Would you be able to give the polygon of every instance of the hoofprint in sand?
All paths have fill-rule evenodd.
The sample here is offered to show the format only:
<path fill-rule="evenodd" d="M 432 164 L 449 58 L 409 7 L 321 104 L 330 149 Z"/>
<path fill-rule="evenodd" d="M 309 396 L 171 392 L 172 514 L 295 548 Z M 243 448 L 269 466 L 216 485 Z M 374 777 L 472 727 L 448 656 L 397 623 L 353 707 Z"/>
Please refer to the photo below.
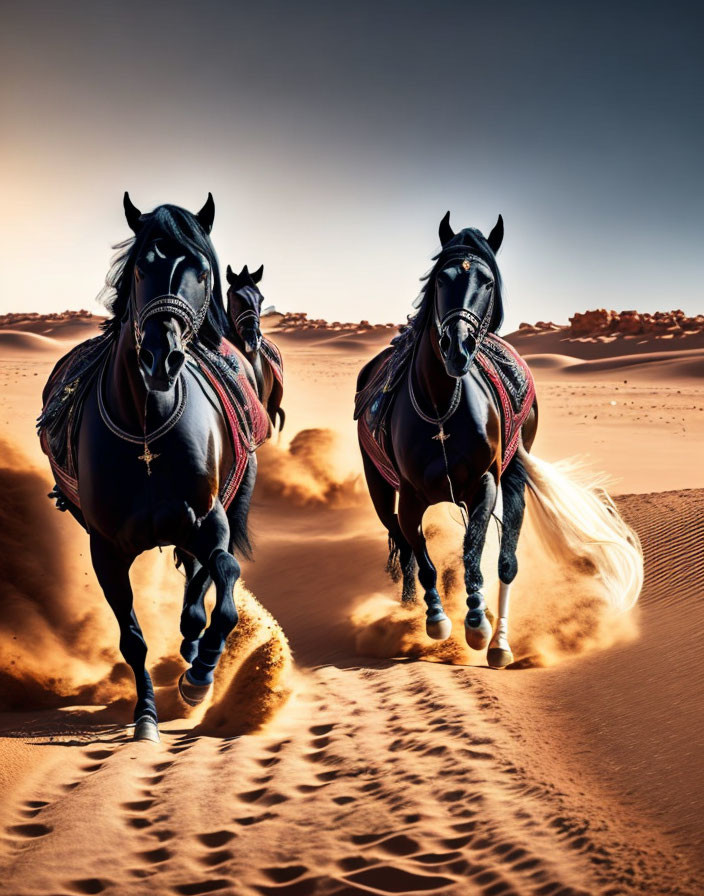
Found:
<path fill-rule="evenodd" d="M 400 617 L 394 589 L 384 577 L 384 536 L 360 486 L 350 411 L 356 370 L 389 333 L 317 331 L 280 334 L 289 382 L 287 441 L 265 447 L 252 517 L 257 561 L 243 567 L 247 587 L 280 624 L 290 641 L 299 672 L 284 664 L 279 686 L 294 693 L 258 732 L 236 736 L 237 727 L 197 734 L 193 717 L 164 723 L 161 745 L 130 743 L 127 705 L 57 707 L 66 692 L 86 703 L 115 698 L 128 681 L 115 650 L 114 624 L 91 574 L 83 533 L 43 498 L 48 482 L 33 430 L 40 386 L 62 347 L 21 337 L 0 359 L 3 490 L 2 557 L 9 563 L 0 628 L 4 656 L 16 653 L 2 692 L 24 681 L 25 697 L 2 717 L 1 893 L 493 893 L 698 893 L 700 823 L 704 802 L 695 747 L 703 732 L 700 701 L 692 699 L 691 684 L 701 672 L 701 598 L 704 587 L 704 475 L 694 461 L 704 436 L 704 389 L 695 378 L 697 358 L 649 357 L 626 367 L 617 357 L 574 362 L 564 350 L 534 365 L 541 403 L 541 430 L 535 450 L 549 461 L 580 453 L 618 479 L 619 509 L 642 536 L 647 578 L 637 613 L 618 624 L 582 600 L 574 572 L 552 569 L 531 539 L 530 523 L 514 593 L 514 652 L 538 667 L 494 674 L 479 654 L 435 655 L 422 633 L 423 615 Z M 182 580 L 165 554 L 139 564 L 136 600 L 166 702 L 174 696 L 178 615 Z M 454 589 L 455 513 L 444 507 L 429 523 L 448 595 Z M 246 695 L 269 660 L 253 644 L 237 668 Z M 260 701 L 243 698 L 237 706 L 218 694 L 219 723 L 238 725 Z M 61 339 L 60 326 L 46 340 Z"/>

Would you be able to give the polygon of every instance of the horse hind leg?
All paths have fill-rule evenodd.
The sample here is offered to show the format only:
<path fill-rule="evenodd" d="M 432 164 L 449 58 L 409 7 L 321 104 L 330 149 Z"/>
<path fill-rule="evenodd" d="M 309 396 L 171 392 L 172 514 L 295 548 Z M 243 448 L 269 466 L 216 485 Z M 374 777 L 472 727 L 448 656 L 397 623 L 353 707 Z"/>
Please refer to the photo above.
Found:
<path fill-rule="evenodd" d="M 126 557 L 110 542 L 95 533 L 91 533 L 90 542 L 91 556 L 96 575 L 120 628 L 120 650 L 125 660 L 132 668 L 135 678 L 137 698 L 134 714 L 135 725 L 134 740 L 159 741 L 158 720 L 152 682 L 146 667 L 147 647 L 133 607 L 133 594 L 129 578 L 129 569 L 134 558 Z"/>
<path fill-rule="evenodd" d="M 412 491 L 402 488 L 399 501 L 399 522 L 403 535 L 411 546 L 418 565 L 418 577 L 425 592 L 424 597 L 426 604 L 426 632 L 431 639 L 441 641 L 445 640 L 450 636 L 452 626 L 451 621 L 444 611 L 441 598 L 437 590 L 437 571 L 429 556 L 422 528 L 422 519 L 425 508 Z"/>
<path fill-rule="evenodd" d="M 501 480 L 503 504 L 503 521 L 498 568 L 500 582 L 499 607 L 497 625 L 487 653 L 488 664 L 493 668 L 504 668 L 514 661 L 508 638 L 509 593 L 511 585 L 517 574 L 518 568 L 516 551 L 525 509 L 525 472 L 518 457 L 514 455 Z"/>
<path fill-rule="evenodd" d="M 395 511 L 396 491 L 379 472 L 371 460 L 361 447 L 364 470 L 370 496 L 378 517 L 388 532 L 389 553 L 386 567 L 386 571 L 395 583 L 402 579 L 402 603 L 412 603 L 416 596 L 416 563 L 411 545 L 405 537 L 400 527 L 398 517 Z"/>
<path fill-rule="evenodd" d="M 482 650 L 487 647 L 492 634 L 491 626 L 485 614 L 486 605 L 482 591 L 483 579 L 481 568 L 481 557 L 486 537 L 489 521 L 496 502 L 497 490 L 496 482 L 492 473 L 488 472 L 483 475 L 472 505 L 464 543 L 465 580 L 467 591 L 467 602 L 468 610 L 465 620 L 465 638 L 471 649 Z"/>

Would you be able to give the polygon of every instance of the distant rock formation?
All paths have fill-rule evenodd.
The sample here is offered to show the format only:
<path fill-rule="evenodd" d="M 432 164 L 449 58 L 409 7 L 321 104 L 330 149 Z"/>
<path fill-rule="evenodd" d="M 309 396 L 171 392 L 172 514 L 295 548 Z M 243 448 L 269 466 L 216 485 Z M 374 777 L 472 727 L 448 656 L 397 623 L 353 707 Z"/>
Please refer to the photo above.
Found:
<path fill-rule="evenodd" d="M 525 332 L 536 332 L 548 330 L 561 330 L 567 338 L 635 336 L 639 335 L 671 337 L 682 336 L 692 333 L 704 333 L 704 314 L 689 318 L 681 309 L 667 312 L 643 313 L 633 310 L 619 312 L 603 309 L 597 309 L 576 314 L 569 318 L 569 325 L 561 327 L 551 322 L 540 321 L 535 324 L 521 323 L 518 329 Z"/>
<path fill-rule="evenodd" d="M 309 319 L 306 312 L 288 312 L 283 314 L 277 313 L 278 321 L 275 326 L 277 331 L 290 332 L 304 330 L 322 330 L 355 333 L 397 329 L 397 325 L 392 323 L 384 324 L 371 324 L 368 320 L 363 320 L 358 323 L 334 321 L 330 323 L 323 319 Z"/>
<path fill-rule="evenodd" d="M 82 309 L 80 310 L 71 310 L 42 314 L 36 312 L 20 313 L 8 313 L 0 316 L 0 328 L 19 328 L 45 322 L 51 322 L 55 323 L 64 321 L 79 322 L 89 322 L 99 324 L 104 318 L 93 314 L 89 310 Z"/>

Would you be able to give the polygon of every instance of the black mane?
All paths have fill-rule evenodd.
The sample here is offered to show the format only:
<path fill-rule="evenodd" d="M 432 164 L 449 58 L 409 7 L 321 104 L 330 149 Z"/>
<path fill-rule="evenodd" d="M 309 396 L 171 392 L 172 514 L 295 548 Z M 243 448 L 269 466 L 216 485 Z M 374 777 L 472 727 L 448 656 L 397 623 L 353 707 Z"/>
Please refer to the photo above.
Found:
<path fill-rule="evenodd" d="M 485 261 L 492 272 L 495 281 L 493 314 L 487 332 L 497 332 L 503 322 L 504 315 L 503 306 L 503 285 L 495 255 L 481 232 L 474 228 L 465 228 L 444 245 L 440 252 L 433 257 L 434 267 L 421 279 L 427 282 L 413 305 L 419 310 L 408 318 L 408 325 L 418 333 L 423 330 L 429 313 L 433 308 L 435 281 L 436 275 L 444 266 L 449 256 L 456 253 L 458 247 L 467 247 L 471 253 Z"/>
<path fill-rule="evenodd" d="M 217 257 L 211 240 L 202 227 L 194 214 L 178 206 L 165 204 L 142 216 L 142 226 L 137 235 L 116 245 L 117 254 L 113 258 L 104 289 L 99 296 L 112 316 L 102 325 L 105 330 L 116 336 L 129 311 L 129 302 L 135 265 L 146 244 L 160 237 L 175 241 L 192 252 L 201 253 L 208 259 L 213 275 L 213 290 L 206 317 L 198 333 L 198 340 L 216 350 L 224 336 L 228 336 L 229 326 L 224 308 Z"/>

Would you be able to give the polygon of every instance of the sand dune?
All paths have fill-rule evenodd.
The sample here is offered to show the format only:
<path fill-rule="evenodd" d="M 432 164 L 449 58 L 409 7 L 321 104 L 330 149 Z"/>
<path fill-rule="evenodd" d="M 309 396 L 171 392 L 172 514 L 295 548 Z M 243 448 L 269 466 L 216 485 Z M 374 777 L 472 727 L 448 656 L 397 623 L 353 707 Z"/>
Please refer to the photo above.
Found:
<path fill-rule="evenodd" d="M 4 355 L 11 353 L 15 354 L 39 352 L 48 352 L 57 354 L 65 350 L 65 343 L 51 337 L 29 331 L 0 330 L 0 352 Z"/>
<path fill-rule="evenodd" d="M 140 558 L 135 570 L 136 607 L 146 635 L 163 717 L 161 745 L 130 741 L 131 682 L 117 652 L 116 626 L 93 579 L 82 531 L 46 501 L 48 476 L 32 430 L 40 390 L 52 362 L 29 344 L 0 356 L 0 486 L 3 491 L 0 548 L 4 569 L 0 622 L 0 757 L 0 893 L 6 894 L 318 894 L 647 894 L 701 892 L 701 818 L 704 802 L 697 747 L 704 727 L 693 685 L 701 676 L 704 581 L 704 481 L 697 462 L 704 391 L 695 378 L 698 352 L 669 352 L 625 366 L 622 355 L 585 357 L 537 338 L 532 354 L 542 407 L 536 452 L 549 460 L 588 449 L 595 465 L 621 476 L 619 507 L 642 537 L 647 581 L 637 612 L 618 620 L 596 601 L 576 569 L 551 562 L 528 520 L 521 541 L 511 629 L 517 668 L 496 674 L 456 636 L 440 648 L 424 637 L 422 608 L 404 611 L 383 571 L 387 544 L 362 485 L 350 413 L 356 370 L 390 334 L 306 331 L 281 334 L 287 370 L 287 430 L 262 450 L 252 515 L 256 562 L 247 563 L 237 597 L 242 621 L 231 640 L 210 705 L 190 716 L 176 698 L 178 619 L 182 582 L 167 553 Z M 426 518 L 431 554 L 437 562 L 448 607 L 459 622 L 463 599 L 457 557 L 461 531 L 454 511 L 441 506 Z M 496 600 L 496 533 L 492 532 L 484 558 L 489 598 Z"/>

